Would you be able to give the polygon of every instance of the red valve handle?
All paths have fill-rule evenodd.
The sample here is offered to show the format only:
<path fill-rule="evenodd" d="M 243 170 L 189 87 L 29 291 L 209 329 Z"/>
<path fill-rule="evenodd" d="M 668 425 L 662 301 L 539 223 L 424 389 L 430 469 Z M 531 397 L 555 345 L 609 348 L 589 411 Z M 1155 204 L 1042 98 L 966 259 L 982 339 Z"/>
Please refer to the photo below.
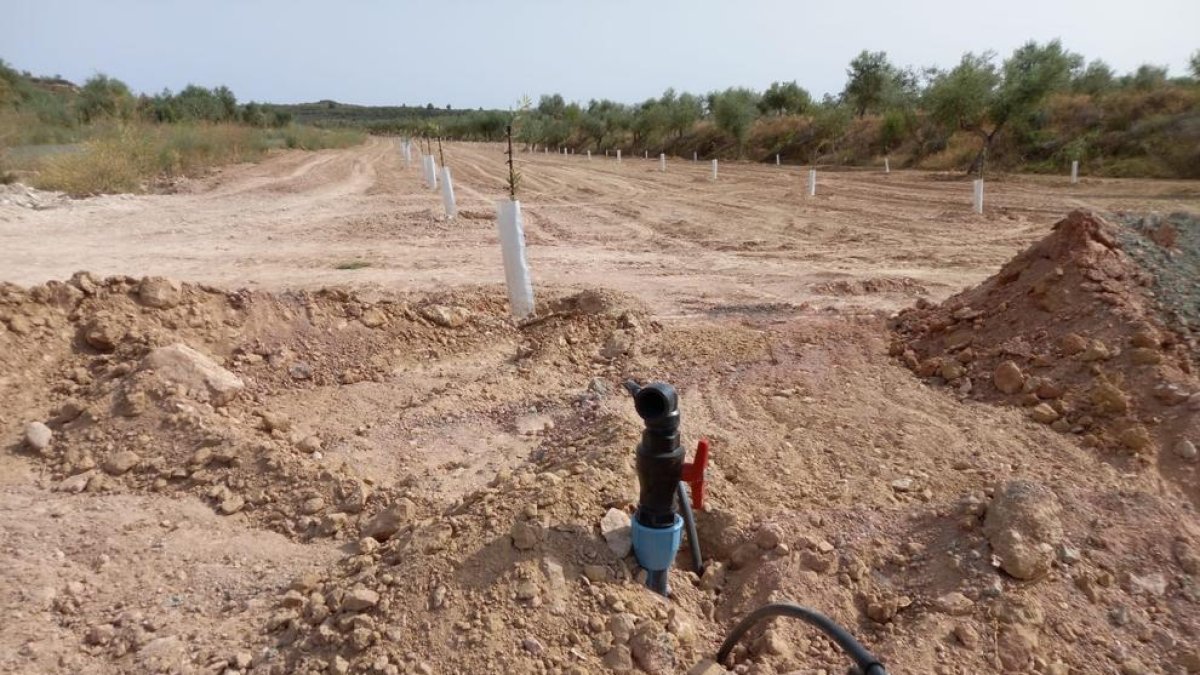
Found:
<path fill-rule="evenodd" d="M 698 444 L 693 462 L 683 464 L 681 479 L 689 484 L 693 509 L 703 510 L 705 477 L 709 452 L 709 440 L 702 438 Z"/>

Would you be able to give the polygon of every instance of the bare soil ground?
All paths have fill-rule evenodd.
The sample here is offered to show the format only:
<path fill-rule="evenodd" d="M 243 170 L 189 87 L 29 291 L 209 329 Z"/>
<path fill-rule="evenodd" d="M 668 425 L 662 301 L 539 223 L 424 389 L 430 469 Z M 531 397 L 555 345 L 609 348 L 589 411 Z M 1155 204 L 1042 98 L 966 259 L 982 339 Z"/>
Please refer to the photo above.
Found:
<path fill-rule="evenodd" d="M 1010 177 L 989 181 L 986 214 L 970 214 L 970 183 L 955 176 L 908 172 L 821 171 L 817 197 L 806 197 L 800 168 L 725 163 L 715 184 L 706 164 L 576 157 L 521 155 L 529 257 L 545 322 L 519 329 L 507 319 L 493 214 L 504 171 L 499 145 L 448 145 L 461 217 L 452 223 L 387 138 L 344 151 L 283 154 L 181 186 L 179 194 L 62 200 L 29 196 L 0 207 L 0 303 L 0 608 L 0 670 L 21 673 L 680 672 L 711 656 L 733 621 L 767 600 L 789 598 L 816 607 L 849 626 L 897 672 L 1200 672 L 1200 525 L 1195 514 L 1196 411 L 1195 333 L 1158 318 L 1156 288 L 1137 259 L 1168 269 L 1195 262 L 1175 245 L 1110 260 L 1089 246 L 1114 234 L 1055 239 L 1006 266 L 1074 209 L 1129 213 L 1200 211 L 1200 186 L 1187 182 Z M 709 510 L 699 518 L 710 568 L 702 580 L 675 569 L 670 603 L 642 589 L 632 559 L 612 554 L 597 530 L 607 509 L 632 510 L 637 488 L 631 465 L 640 425 L 618 383 L 627 378 L 671 380 L 680 389 L 686 442 L 714 440 Z M 798 625 L 780 622 L 735 653 L 737 672 L 839 672 L 846 664 L 831 645 Z M 1021 383 L 1000 391 L 996 368 L 1015 361 Z M 41 421 L 53 435 L 43 448 L 29 442 L 28 423 Z M 1083 333 L 1083 352 L 1062 348 L 1065 333 Z M 1186 273 L 1170 282 L 1191 294 Z M 1083 360 L 1100 339 L 1106 354 Z"/>

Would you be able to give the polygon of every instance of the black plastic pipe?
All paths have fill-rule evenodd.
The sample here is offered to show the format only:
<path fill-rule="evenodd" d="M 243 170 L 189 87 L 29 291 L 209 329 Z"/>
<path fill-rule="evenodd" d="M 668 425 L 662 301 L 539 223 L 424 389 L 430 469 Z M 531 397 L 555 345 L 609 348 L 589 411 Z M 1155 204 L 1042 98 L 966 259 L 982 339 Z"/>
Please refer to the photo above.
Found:
<path fill-rule="evenodd" d="M 757 609 L 741 620 L 729 634 L 719 649 L 716 660 L 719 664 L 724 662 L 743 635 L 761 620 L 776 616 L 785 616 L 799 619 L 819 629 L 832 640 L 851 658 L 862 675 L 888 675 L 884 665 L 840 625 L 824 615 L 808 608 L 791 602 L 767 604 Z"/>
<path fill-rule="evenodd" d="M 690 501 L 690 497 L 686 483 L 680 481 L 678 485 L 678 498 L 693 561 L 693 570 L 697 575 L 702 576 L 704 572 L 704 564 L 693 511 Z"/>

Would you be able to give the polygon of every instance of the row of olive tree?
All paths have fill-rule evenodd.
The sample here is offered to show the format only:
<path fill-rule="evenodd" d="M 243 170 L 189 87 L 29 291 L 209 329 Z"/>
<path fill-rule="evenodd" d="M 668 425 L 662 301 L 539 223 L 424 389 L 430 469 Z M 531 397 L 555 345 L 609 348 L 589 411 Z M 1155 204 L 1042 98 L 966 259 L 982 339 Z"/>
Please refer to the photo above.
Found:
<path fill-rule="evenodd" d="M 946 138 L 958 131 L 979 136 L 980 148 L 969 170 L 981 174 L 998 135 L 1011 128 L 1032 123 L 1050 96 L 1061 93 L 1102 97 L 1114 92 L 1178 86 L 1190 87 L 1200 83 L 1200 51 L 1191 57 L 1191 77 L 1170 78 L 1165 68 L 1148 65 L 1122 76 L 1102 61 L 1086 61 L 1055 40 L 1046 43 L 1028 42 L 1001 61 L 994 52 L 966 53 L 954 68 L 901 68 L 892 63 L 885 52 L 863 51 L 848 64 L 846 84 L 840 94 L 817 101 L 796 82 L 775 82 L 762 92 L 740 87 L 698 95 L 668 89 L 663 95 L 632 106 L 608 100 L 590 100 L 586 105 L 567 101 L 559 94 L 544 95 L 520 124 L 518 140 L 530 145 L 600 149 L 623 147 L 660 153 L 706 122 L 724 134 L 738 156 L 745 151 L 748 139 L 758 120 L 791 116 L 805 121 L 790 138 L 791 145 L 805 148 L 809 157 L 838 148 L 854 117 L 879 116 L 879 146 L 886 152 L 922 133 Z M 402 131 L 466 138 L 499 139 L 505 119 L 494 111 L 455 116 L 436 126 L 427 120 L 398 125 Z"/>

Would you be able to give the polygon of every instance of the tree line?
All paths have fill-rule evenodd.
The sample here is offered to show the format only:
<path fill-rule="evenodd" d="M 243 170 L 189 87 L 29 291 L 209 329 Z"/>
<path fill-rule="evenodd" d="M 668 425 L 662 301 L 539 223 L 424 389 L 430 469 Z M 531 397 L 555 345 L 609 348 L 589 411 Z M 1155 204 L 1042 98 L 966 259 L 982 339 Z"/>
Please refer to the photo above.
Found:
<path fill-rule="evenodd" d="M 605 99 L 569 103 L 559 94 L 542 95 L 536 105 L 521 111 L 478 111 L 448 117 L 394 120 L 372 124 L 374 130 L 473 140 L 500 140 L 506 124 L 515 117 L 517 139 L 528 146 L 673 154 L 748 157 L 765 161 L 779 153 L 796 162 L 858 162 L 898 152 L 913 165 L 949 152 L 972 173 L 982 173 L 990 157 L 1010 166 L 1092 158 L 1109 161 L 1114 172 L 1146 170 L 1145 154 L 1162 146 L 1170 163 L 1151 172 L 1200 177 L 1200 50 L 1191 56 L 1189 74 L 1172 78 L 1165 67 L 1146 65 L 1122 75 L 1101 60 L 1087 61 L 1055 40 L 1043 43 L 1029 41 L 1002 59 L 995 52 L 967 53 L 953 67 L 899 67 L 883 51 L 863 51 L 849 63 L 843 91 L 817 99 L 795 81 L 772 83 L 764 92 L 737 86 L 700 95 L 668 89 L 659 97 L 631 105 Z"/>

